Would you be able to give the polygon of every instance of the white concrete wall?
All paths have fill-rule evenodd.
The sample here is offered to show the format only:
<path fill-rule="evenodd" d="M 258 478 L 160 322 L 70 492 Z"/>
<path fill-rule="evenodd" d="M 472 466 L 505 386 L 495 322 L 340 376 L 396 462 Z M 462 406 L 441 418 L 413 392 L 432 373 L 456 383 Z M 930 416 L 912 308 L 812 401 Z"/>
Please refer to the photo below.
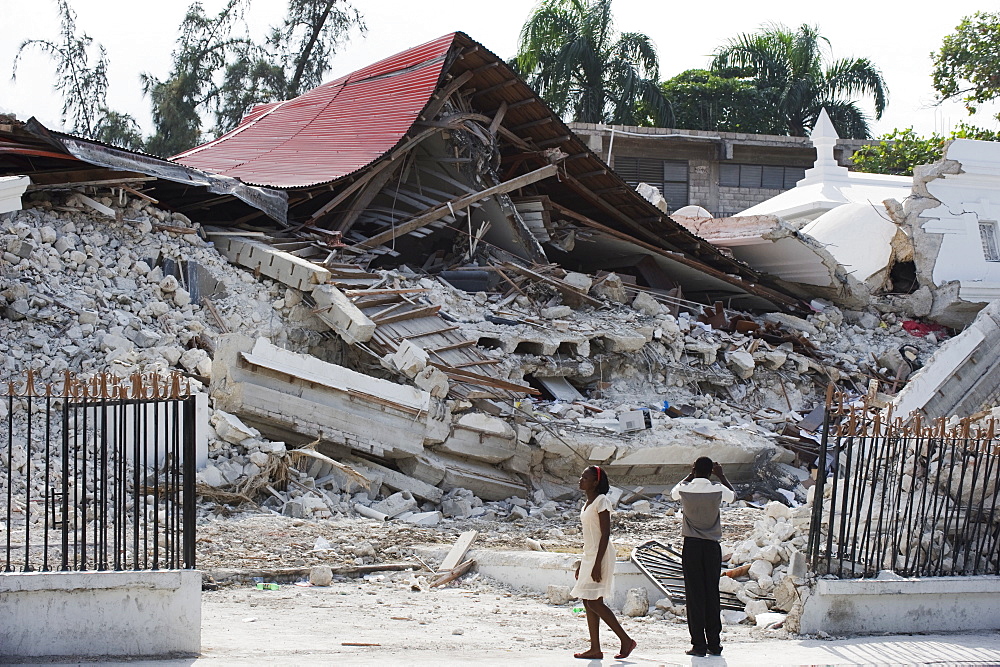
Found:
<path fill-rule="evenodd" d="M 808 634 L 822 630 L 830 634 L 944 632 L 1000 629 L 1000 577 L 992 576 L 942 577 L 919 579 L 879 580 L 819 580 L 815 591 L 806 599 L 801 620 L 801 633 Z"/>
<path fill-rule="evenodd" d="M 168 570 L 153 572 L 96 572 L 0 573 L 0 659 L 49 656 L 161 656 L 169 654 L 197 654 L 200 650 L 201 612 L 201 572 L 193 570 Z"/>
<path fill-rule="evenodd" d="M 942 202 L 940 206 L 926 210 L 921 215 L 923 232 L 942 235 L 942 241 L 933 270 L 933 282 L 938 286 L 957 279 L 961 285 L 959 293 L 962 299 L 975 302 L 987 302 L 1000 298 L 1000 261 L 986 261 L 979 229 L 979 222 L 995 223 L 1000 241 L 1000 143 L 959 139 L 949 143 L 944 158 L 960 162 L 963 173 L 946 175 L 926 183 L 929 193 Z"/>

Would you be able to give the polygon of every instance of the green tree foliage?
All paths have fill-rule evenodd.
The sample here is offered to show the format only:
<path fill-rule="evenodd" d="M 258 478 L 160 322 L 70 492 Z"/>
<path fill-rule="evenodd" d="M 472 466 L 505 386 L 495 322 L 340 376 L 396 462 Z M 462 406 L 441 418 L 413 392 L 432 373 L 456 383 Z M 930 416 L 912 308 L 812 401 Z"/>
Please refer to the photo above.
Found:
<path fill-rule="evenodd" d="M 972 16 L 964 18 L 953 33 L 946 36 L 939 51 L 931 54 L 934 66 L 932 75 L 933 86 L 941 100 L 961 98 L 970 114 L 976 113 L 977 104 L 990 101 L 1000 96 L 1000 17 L 1000 13 L 978 12 Z"/>
<path fill-rule="evenodd" d="M 887 99 L 887 88 L 880 72 L 869 60 L 862 58 L 831 60 L 829 53 L 829 41 L 818 33 L 818 28 L 802 25 L 794 31 L 780 24 L 771 24 L 759 32 L 742 34 L 730 40 L 716 52 L 711 69 L 723 77 L 741 77 L 751 82 L 762 93 L 780 126 L 791 136 L 805 136 L 815 123 L 822 108 L 826 108 L 839 135 L 846 138 L 866 138 L 870 136 L 867 116 L 853 98 L 857 96 L 870 97 L 874 103 L 875 119 L 881 118 Z"/>
<path fill-rule="evenodd" d="M 542 0 L 529 17 L 521 30 L 515 68 L 539 94 L 559 115 L 580 122 L 635 125 L 651 119 L 662 126 L 672 121 L 669 107 L 658 85 L 658 59 L 652 41 L 645 34 L 629 32 L 618 34 L 614 27 L 610 0 Z"/>
<path fill-rule="evenodd" d="M 57 0 L 60 23 L 59 40 L 27 39 L 20 44 L 12 67 L 12 78 L 16 79 L 18 63 L 27 49 L 35 48 L 48 55 L 55 65 L 56 75 L 54 87 L 63 98 L 62 121 L 71 123 L 69 131 L 81 136 L 128 148 L 138 149 L 143 146 L 136 122 L 131 116 L 108 109 L 106 102 L 108 87 L 107 71 L 108 61 L 105 49 L 85 33 L 77 34 L 76 15 L 67 0 Z"/>
<path fill-rule="evenodd" d="M 708 70 L 695 69 L 686 71 L 664 82 L 661 87 L 674 113 L 674 128 L 727 132 L 740 132 L 762 134 L 785 134 L 785 128 L 776 120 L 768 107 L 764 94 L 752 83 L 744 79 L 720 76 Z"/>
<path fill-rule="evenodd" d="M 934 133 L 928 137 L 918 136 L 911 127 L 901 130 L 897 129 L 879 138 L 879 144 L 864 146 L 853 154 L 852 159 L 856 170 L 862 172 L 901 175 L 912 175 L 914 167 L 935 162 L 941 159 L 945 143 L 949 140 L 958 139 L 974 139 L 988 141 L 1000 141 L 1000 134 L 995 131 L 976 127 L 960 123 L 958 128 L 952 131 L 947 137 Z"/>
<path fill-rule="evenodd" d="M 218 14 L 209 17 L 199 2 L 191 4 L 181 26 L 170 74 L 164 81 L 149 74 L 142 75 L 143 89 L 152 101 L 155 132 L 148 142 L 148 150 L 159 155 L 177 154 L 201 142 L 203 138 L 203 113 L 214 112 L 216 134 L 231 130 L 254 105 L 294 97 L 320 83 L 337 49 L 353 28 L 365 29 L 361 14 L 344 0 L 290 0 L 284 23 L 271 29 L 263 44 L 256 43 L 248 35 L 244 18 L 252 0 L 230 0 Z"/>

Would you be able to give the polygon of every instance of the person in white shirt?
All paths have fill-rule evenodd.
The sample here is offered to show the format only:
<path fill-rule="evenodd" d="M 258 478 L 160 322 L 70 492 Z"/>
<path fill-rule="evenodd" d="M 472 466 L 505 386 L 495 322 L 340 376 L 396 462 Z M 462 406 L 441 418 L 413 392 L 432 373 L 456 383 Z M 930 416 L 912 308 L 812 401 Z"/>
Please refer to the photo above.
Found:
<path fill-rule="evenodd" d="M 612 592 L 615 560 L 615 550 L 610 541 L 612 502 L 607 496 L 610 486 L 607 474 L 598 466 L 589 466 L 583 472 L 579 481 L 579 487 L 586 494 L 586 502 L 581 512 L 581 521 L 584 545 L 582 560 L 575 573 L 577 581 L 571 593 L 575 597 L 582 599 L 585 608 L 590 638 L 590 649 L 584 652 L 574 654 L 574 658 L 596 660 L 603 659 L 599 635 L 600 621 L 604 621 L 621 640 L 621 649 L 614 659 L 626 659 L 636 647 L 636 643 L 622 627 L 603 599 Z"/>
<path fill-rule="evenodd" d="M 700 457 L 693 464 L 691 473 L 671 491 L 672 498 L 681 502 L 683 509 L 682 535 L 684 539 L 682 557 L 685 586 L 687 619 L 692 645 L 686 654 L 695 656 L 718 655 L 722 654 L 719 585 L 721 570 L 721 549 L 720 542 L 722 535 L 720 510 L 721 502 L 732 503 L 735 497 L 733 488 L 726 477 L 721 465 L 706 457 Z M 721 483 L 712 482 L 710 478 L 714 474 Z"/>

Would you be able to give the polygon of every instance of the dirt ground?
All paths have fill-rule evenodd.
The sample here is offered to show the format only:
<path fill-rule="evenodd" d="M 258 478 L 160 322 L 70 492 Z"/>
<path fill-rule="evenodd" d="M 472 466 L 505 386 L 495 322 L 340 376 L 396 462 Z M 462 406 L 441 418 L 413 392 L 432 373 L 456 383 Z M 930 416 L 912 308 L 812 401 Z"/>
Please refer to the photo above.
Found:
<path fill-rule="evenodd" d="M 299 568 L 323 564 L 333 567 L 354 564 L 357 558 L 372 563 L 405 561 L 411 546 L 431 544 L 451 545 L 462 531 L 474 529 L 480 532 L 473 549 L 528 550 L 527 537 L 536 540 L 548 551 L 578 552 L 583 549 L 576 509 L 567 509 L 555 518 L 531 517 L 519 521 L 444 520 L 438 526 L 426 528 L 395 521 L 383 522 L 343 517 L 320 521 L 296 519 L 268 513 L 239 515 L 198 524 L 198 569 L 233 568 Z M 667 543 L 680 542 L 680 518 L 659 512 L 648 515 L 620 512 L 615 515 L 612 537 L 621 555 L 628 555 L 633 547 L 651 539 Z M 723 517 L 724 541 L 733 542 L 743 539 L 764 512 L 753 507 L 725 509 Z M 359 545 L 369 543 L 375 556 L 359 556 Z M 315 551 L 318 537 L 330 543 L 330 549 Z"/>

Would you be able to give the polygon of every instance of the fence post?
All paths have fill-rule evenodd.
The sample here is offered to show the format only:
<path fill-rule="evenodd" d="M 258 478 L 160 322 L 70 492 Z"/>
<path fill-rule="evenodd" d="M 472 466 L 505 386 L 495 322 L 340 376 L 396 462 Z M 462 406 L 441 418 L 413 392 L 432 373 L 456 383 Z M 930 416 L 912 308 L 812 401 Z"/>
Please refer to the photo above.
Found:
<path fill-rule="evenodd" d="M 816 483 L 814 487 L 813 503 L 809 537 L 807 549 L 810 566 L 815 570 L 818 564 L 821 539 L 821 533 L 824 491 L 826 475 L 825 469 L 828 446 L 829 431 L 831 423 L 831 412 L 833 408 L 834 386 L 831 382 L 827 387 L 819 457 L 817 461 L 817 468 Z"/>
<path fill-rule="evenodd" d="M 182 488 L 183 500 L 182 504 L 183 518 L 183 550 L 184 568 L 189 569 L 195 569 L 196 543 L 196 521 L 197 517 L 195 485 L 196 473 L 196 424 L 197 415 L 196 396 L 187 396 L 183 403 L 184 428 L 183 451 L 183 484 Z"/>

